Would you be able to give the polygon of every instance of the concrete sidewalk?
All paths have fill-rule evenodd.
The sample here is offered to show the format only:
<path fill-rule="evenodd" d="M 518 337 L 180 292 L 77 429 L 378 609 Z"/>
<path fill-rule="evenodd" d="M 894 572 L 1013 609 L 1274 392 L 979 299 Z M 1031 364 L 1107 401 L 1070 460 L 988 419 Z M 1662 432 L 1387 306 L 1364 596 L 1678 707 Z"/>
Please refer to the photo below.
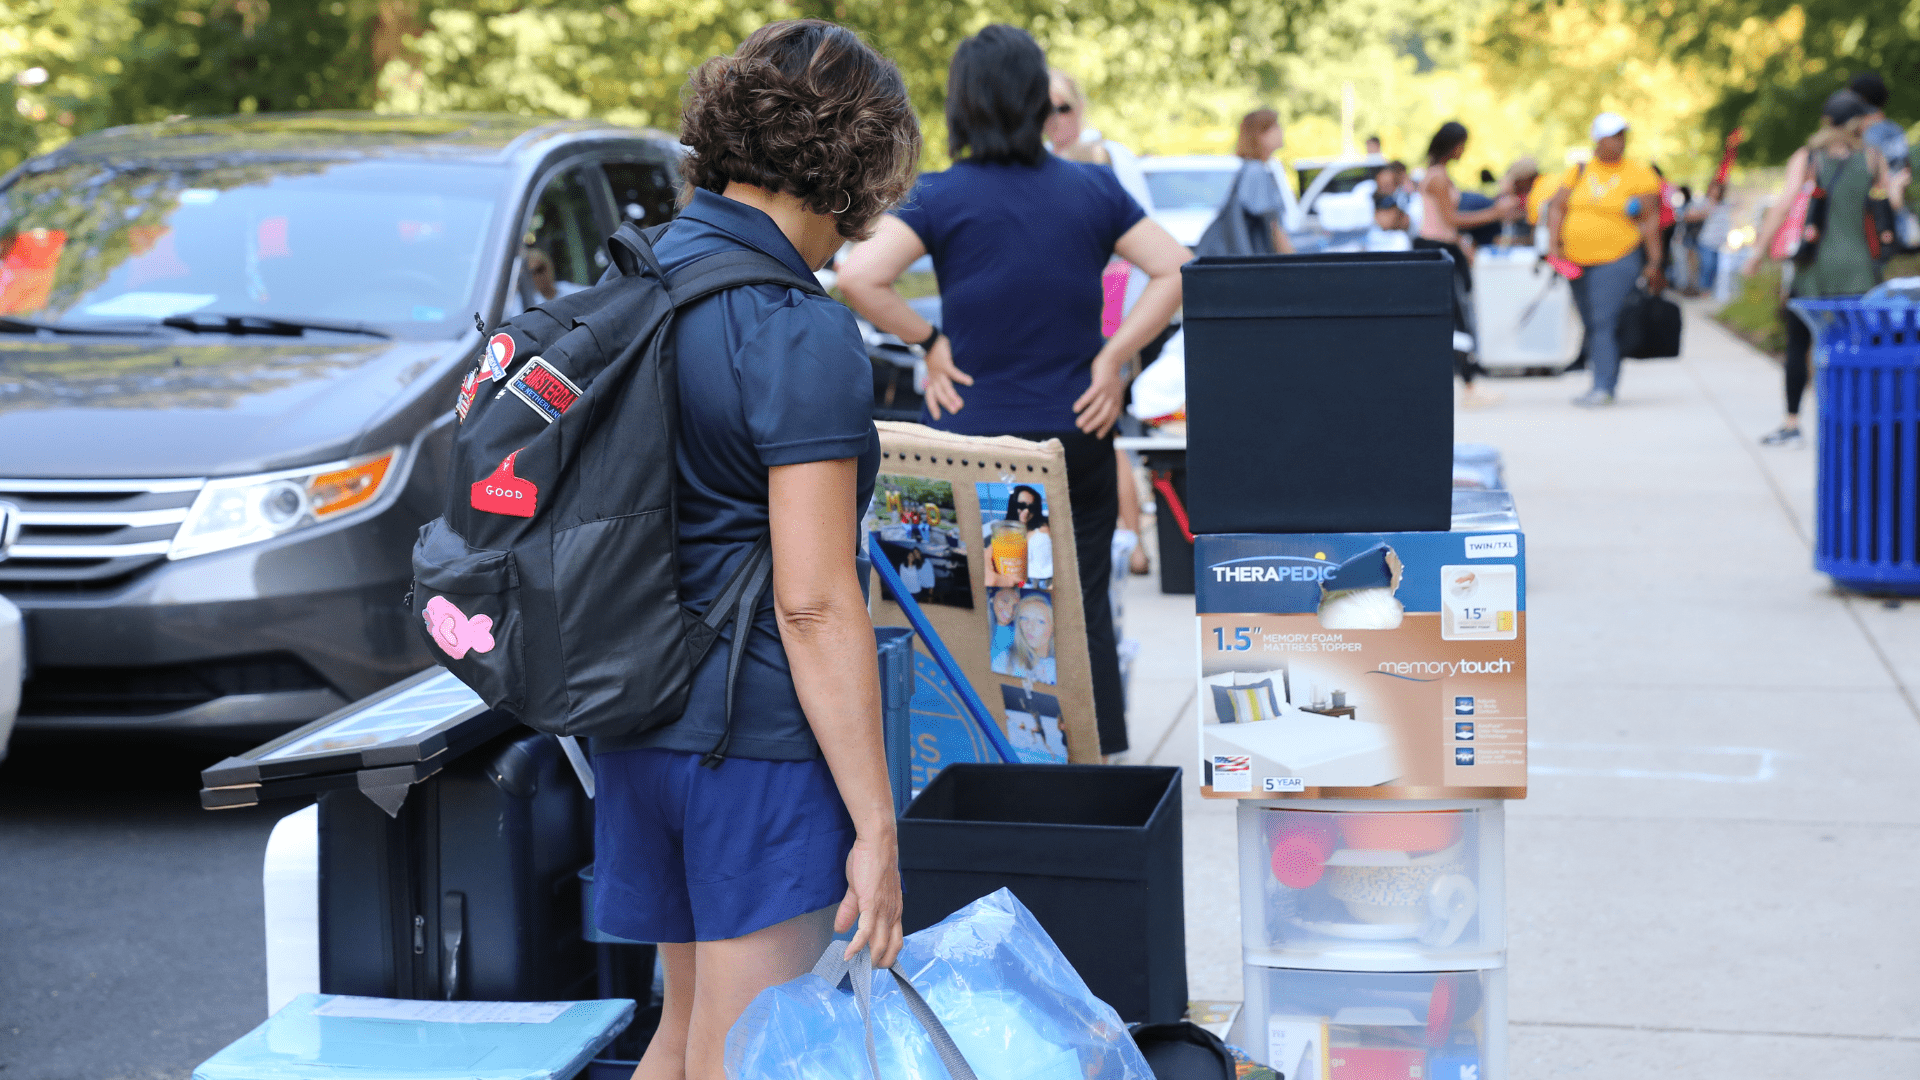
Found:
<path fill-rule="evenodd" d="M 1513 1078 L 1676 1076 L 1687 1080 L 1920 1076 L 1920 804 L 1912 791 L 1920 760 L 1920 601 L 1897 607 L 1838 594 L 1811 567 L 1814 452 L 1759 447 L 1781 412 L 1780 368 L 1692 309 L 1682 361 L 1629 363 L 1617 408 L 1584 413 L 1567 405 L 1586 377 L 1497 380 L 1505 402 L 1458 416 L 1457 438 L 1501 447 L 1529 543 L 1531 796 L 1509 806 L 1510 1013 Z M 1143 642 L 1129 714 L 1134 761 L 1192 767 L 1195 747 L 1192 598 L 1161 596 L 1149 578 L 1131 581 L 1125 631 Z M 1189 979 L 1193 998 L 1241 999 L 1232 803 L 1199 800 L 1189 778 L 1186 834 Z"/>

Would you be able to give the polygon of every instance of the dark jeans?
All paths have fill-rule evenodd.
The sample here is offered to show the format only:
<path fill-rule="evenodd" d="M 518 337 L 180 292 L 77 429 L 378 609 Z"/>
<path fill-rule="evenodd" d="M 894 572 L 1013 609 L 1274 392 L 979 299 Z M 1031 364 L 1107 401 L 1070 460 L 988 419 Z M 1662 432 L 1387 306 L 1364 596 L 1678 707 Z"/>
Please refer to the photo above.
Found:
<path fill-rule="evenodd" d="M 1125 709 L 1109 593 L 1112 572 L 1111 549 L 1119 505 L 1118 473 L 1111 436 L 1098 438 L 1076 430 L 1064 432 L 1013 432 L 1016 437 L 1036 441 L 1059 439 L 1065 447 L 1074 538 L 1091 667 L 1096 721 L 1103 755 L 1117 753 L 1128 749 Z"/>
<path fill-rule="evenodd" d="M 1644 265 L 1644 252 L 1637 248 L 1614 262 L 1585 267 L 1582 275 L 1571 282 L 1572 292 L 1585 328 L 1585 348 L 1593 373 L 1593 389 L 1610 395 L 1616 392 L 1621 363 L 1616 333 L 1620 314 Z"/>
<path fill-rule="evenodd" d="M 1793 311 L 1783 308 L 1782 315 L 1786 330 L 1785 373 L 1786 412 L 1797 417 L 1810 377 L 1810 354 L 1812 346 L 1811 328 Z"/>

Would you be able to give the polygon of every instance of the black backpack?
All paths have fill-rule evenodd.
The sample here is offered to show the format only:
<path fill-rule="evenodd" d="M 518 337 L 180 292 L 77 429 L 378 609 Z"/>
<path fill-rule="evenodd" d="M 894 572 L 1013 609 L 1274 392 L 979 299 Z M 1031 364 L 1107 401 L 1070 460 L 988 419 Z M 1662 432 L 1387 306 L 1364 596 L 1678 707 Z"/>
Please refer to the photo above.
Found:
<path fill-rule="evenodd" d="M 676 514 L 677 365 L 669 329 L 675 309 L 727 289 L 766 282 L 824 296 L 819 284 L 760 252 L 733 249 L 696 260 L 668 277 L 652 250 L 667 225 L 643 232 L 628 223 L 607 242 L 615 269 L 597 285 L 531 308 L 491 333 L 459 393 L 446 512 L 422 528 L 413 552 L 414 583 L 406 601 L 439 661 L 488 703 L 542 732 L 600 738 L 628 735 L 672 723 L 684 710 L 694 671 L 729 622 L 736 622 L 725 692 L 729 733 L 733 691 L 753 613 L 771 575 L 770 541 L 763 535 L 701 617 L 684 609 L 678 581 Z M 704 763 L 717 767 L 729 741 L 724 735 Z"/>

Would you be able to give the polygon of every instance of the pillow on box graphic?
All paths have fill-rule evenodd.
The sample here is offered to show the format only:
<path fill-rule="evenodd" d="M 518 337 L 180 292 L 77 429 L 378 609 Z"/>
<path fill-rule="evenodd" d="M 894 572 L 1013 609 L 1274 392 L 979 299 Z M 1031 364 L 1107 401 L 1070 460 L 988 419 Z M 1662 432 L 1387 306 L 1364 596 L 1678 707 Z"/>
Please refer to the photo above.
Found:
<path fill-rule="evenodd" d="M 1271 679 L 1238 686 L 1211 686 L 1216 714 L 1222 723 L 1247 723 L 1273 719 L 1279 716 L 1280 712 Z"/>

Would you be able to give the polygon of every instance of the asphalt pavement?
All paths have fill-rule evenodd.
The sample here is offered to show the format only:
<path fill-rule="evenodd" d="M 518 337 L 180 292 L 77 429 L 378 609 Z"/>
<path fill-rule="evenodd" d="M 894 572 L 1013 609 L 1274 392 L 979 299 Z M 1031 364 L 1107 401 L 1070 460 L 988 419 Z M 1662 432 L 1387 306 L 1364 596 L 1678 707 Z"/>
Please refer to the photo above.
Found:
<path fill-rule="evenodd" d="M 213 813 L 198 807 L 198 770 L 225 755 L 217 750 L 189 750 L 95 738 L 58 744 L 19 744 L 0 770 L 0 1080 L 184 1080 L 201 1061 L 264 1019 L 266 1008 L 261 872 L 266 839 L 273 823 L 295 805 Z"/>
<path fill-rule="evenodd" d="M 1690 307 L 1682 360 L 1628 363 L 1616 408 L 1584 412 L 1568 405 L 1588 376 L 1488 380 L 1506 400 L 1457 414 L 1456 437 L 1502 448 L 1528 545 L 1530 795 L 1508 805 L 1510 1057 L 1513 1080 L 1671 1076 L 1695 1080 L 1920 1076 L 1920 801 L 1912 796 L 1920 750 L 1920 606 L 1841 594 L 1811 568 L 1814 451 L 1760 447 L 1756 439 L 1781 419 L 1781 368 Z M 1195 754 L 1192 598 L 1160 596 L 1148 579 L 1128 584 L 1126 635 L 1143 641 L 1128 716 L 1135 761 L 1190 766 Z M 1190 783 L 1185 811 L 1190 995 L 1203 999 L 1241 1000 L 1233 803 L 1197 798 Z"/>

